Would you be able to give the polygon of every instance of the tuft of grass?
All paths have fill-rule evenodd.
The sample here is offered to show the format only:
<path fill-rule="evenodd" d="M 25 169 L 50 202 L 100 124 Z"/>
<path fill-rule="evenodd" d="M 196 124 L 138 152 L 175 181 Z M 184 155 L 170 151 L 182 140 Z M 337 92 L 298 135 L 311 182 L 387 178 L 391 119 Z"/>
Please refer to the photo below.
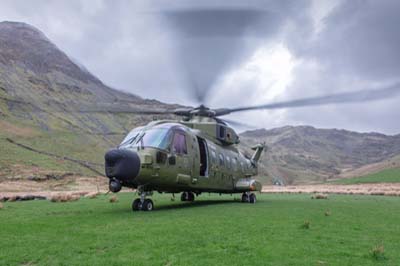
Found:
<path fill-rule="evenodd" d="M 90 192 L 92 193 L 87 193 L 85 196 L 85 198 L 94 199 L 101 193 L 95 192 Z"/>
<path fill-rule="evenodd" d="M 17 196 L 10 196 L 8 200 L 8 202 L 15 202 L 17 198 L 15 197 Z"/>
<path fill-rule="evenodd" d="M 331 216 L 331 212 L 332 211 L 329 210 L 325 211 L 325 216 Z"/>
<path fill-rule="evenodd" d="M 72 195 L 69 197 L 69 201 L 78 201 L 80 198 L 80 196 L 78 195 Z"/>
<path fill-rule="evenodd" d="M 118 200 L 117 196 L 113 195 L 115 196 L 110 197 L 109 200 L 110 203 L 114 203 L 118 202 Z"/>
<path fill-rule="evenodd" d="M 302 225 L 301 228 L 306 229 L 310 229 L 311 222 L 307 220 L 305 220 Z"/>
<path fill-rule="evenodd" d="M 80 196 L 72 193 L 68 193 L 64 194 L 54 195 L 50 197 L 50 201 L 53 202 L 69 202 L 76 201 L 80 199 Z"/>
<path fill-rule="evenodd" d="M 386 259 L 385 254 L 385 250 L 383 244 L 375 246 L 370 250 L 370 254 L 373 259 L 378 260 L 382 260 Z"/>
<path fill-rule="evenodd" d="M 328 195 L 319 193 L 319 194 L 314 195 L 310 198 L 313 199 L 328 199 Z"/>

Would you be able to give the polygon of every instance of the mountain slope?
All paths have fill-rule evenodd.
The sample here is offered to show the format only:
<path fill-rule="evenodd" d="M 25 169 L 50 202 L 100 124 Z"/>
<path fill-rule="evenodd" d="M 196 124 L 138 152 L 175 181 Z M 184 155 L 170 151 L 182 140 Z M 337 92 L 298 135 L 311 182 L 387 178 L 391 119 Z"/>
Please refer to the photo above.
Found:
<path fill-rule="evenodd" d="M 400 154 L 400 135 L 392 136 L 376 133 L 360 133 L 343 130 L 331 129 L 318 129 L 308 126 L 300 126 L 296 127 L 289 126 L 268 130 L 263 129 L 241 133 L 241 138 L 244 145 L 248 147 L 260 142 L 265 142 L 269 149 L 263 155 L 261 162 L 261 175 L 269 175 L 270 179 L 281 179 L 287 184 L 317 181 L 323 181 L 329 178 L 336 178 L 348 175 L 346 176 L 354 176 L 358 172 L 354 170 L 359 168 L 368 169 L 367 165 L 375 164 L 375 167 L 370 167 L 369 170 L 380 169 L 385 168 L 385 162 L 389 160 L 393 157 Z M 392 166 L 387 162 L 387 167 Z M 383 167 L 379 169 L 378 164 Z"/>
<path fill-rule="evenodd" d="M 99 174 L 89 168 L 103 172 L 102 165 L 104 152 L 117 144 L 130 129 L 151 120 L 151 116 L 101 113 L 83 113 L 78 111 L 104 106 L 121 107 L 128 106 L 138 108 L 172 108 L 177 107 L 152 100 L 147 100 L 140 97 L 115 90 L 105 85 L 97 78 L 85 69 L 79 66 L 47 39 L 43 33 L 28 24 L 13 22 L 0 22 L 0 144 L 1 148 L 0 159 L 0 177 L 6 178 L 24 176 L 27 171 L 35 172 L 39 174 L 48 171 L 66 171 L 87 174 Z M 89 167 L 85 167 L 64 157 L 69 157 L 86 162 L 92 162 Z M 22 148 L 25 146 L 33 149 Z"/>

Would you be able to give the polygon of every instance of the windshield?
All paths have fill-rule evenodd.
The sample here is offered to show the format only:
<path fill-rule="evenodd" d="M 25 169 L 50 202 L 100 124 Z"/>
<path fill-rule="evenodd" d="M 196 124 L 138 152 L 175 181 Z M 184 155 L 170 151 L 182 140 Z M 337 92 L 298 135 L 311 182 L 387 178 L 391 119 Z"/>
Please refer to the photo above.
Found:
<path fill-rule="evenodd" d="M 124 139 L 119 146 L 126 146 L 124 145 L 132 144 L 137 138 L 141 131 L 143 127 L 140 127 L 133 129 Z"/>
<path fill-rule="evenodd" d="M 132 131 L 125 139 L 120 146 L 128 145 L 134 147 L 138 146 L 143 147 L 153 147 L 161 149 L 167 149 L 171 141 L 172 134 L 169 128 L 153 128 L 143 131 Z"/>

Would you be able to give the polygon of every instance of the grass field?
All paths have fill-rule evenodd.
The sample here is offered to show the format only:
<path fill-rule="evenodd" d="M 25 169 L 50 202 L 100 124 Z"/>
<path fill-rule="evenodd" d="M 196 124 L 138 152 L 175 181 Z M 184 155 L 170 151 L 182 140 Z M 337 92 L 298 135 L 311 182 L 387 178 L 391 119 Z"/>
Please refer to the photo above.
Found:
<path fill-rule="evenodd" d="M 365 176 L 350 178 L 341 179 L 333 182 L 331 183 L 339 184 L 343 184 L 348 185 L 352 184 L 373 183 L 399 183 L 400 181 L 400 168 L 392 168 L 390 169 L 386 169 L 376 173 L 367 175 Z"/>
<path fill-rule="evenodd" d="M 0 212 L 0 265 L 400 265 L 400 197 L 330 195 L 328 200 L 311 200 L 310 195 L 302 194 L 291 195 L 281 194 L 268 194 L 258 195 L 258 202 L 254 205 L 233 201 L 234 196 L 216 196 L 202 195 L 193 203 L 182 203 L 177 200 L 172 202 L 169 195 L 157 195 L 153 197 L 157 209 L 152 212 L 131 212 L 130 205 L 133 195 L 128 193 L 118 195 L 119 203 L 109 203 L 107 195 L 94 199 L 82 199 L 76 202 L 54 203 L 43 201 L 4 203 L 4 208 Z M 378 246 L 378 259 L 374 258 L 370 250 Z"/>

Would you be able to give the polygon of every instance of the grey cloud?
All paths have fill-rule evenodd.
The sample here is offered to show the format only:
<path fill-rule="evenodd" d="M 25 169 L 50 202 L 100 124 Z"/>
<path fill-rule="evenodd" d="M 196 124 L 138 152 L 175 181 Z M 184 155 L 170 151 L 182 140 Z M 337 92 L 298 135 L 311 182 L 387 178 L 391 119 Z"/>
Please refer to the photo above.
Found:
<path fill-rule="evenodd" d="M 400 41 L 400 1 L 393 1 L 384 0 L 382 1 L 346 1 L 329 17 L 325 21 L 329 26 L 321 35 L 310 51 L 312 55 L 332 68 L 356 73 L 370 78 L 397 78 L 400 72 L 400 53 L 399 53 Z"/>

